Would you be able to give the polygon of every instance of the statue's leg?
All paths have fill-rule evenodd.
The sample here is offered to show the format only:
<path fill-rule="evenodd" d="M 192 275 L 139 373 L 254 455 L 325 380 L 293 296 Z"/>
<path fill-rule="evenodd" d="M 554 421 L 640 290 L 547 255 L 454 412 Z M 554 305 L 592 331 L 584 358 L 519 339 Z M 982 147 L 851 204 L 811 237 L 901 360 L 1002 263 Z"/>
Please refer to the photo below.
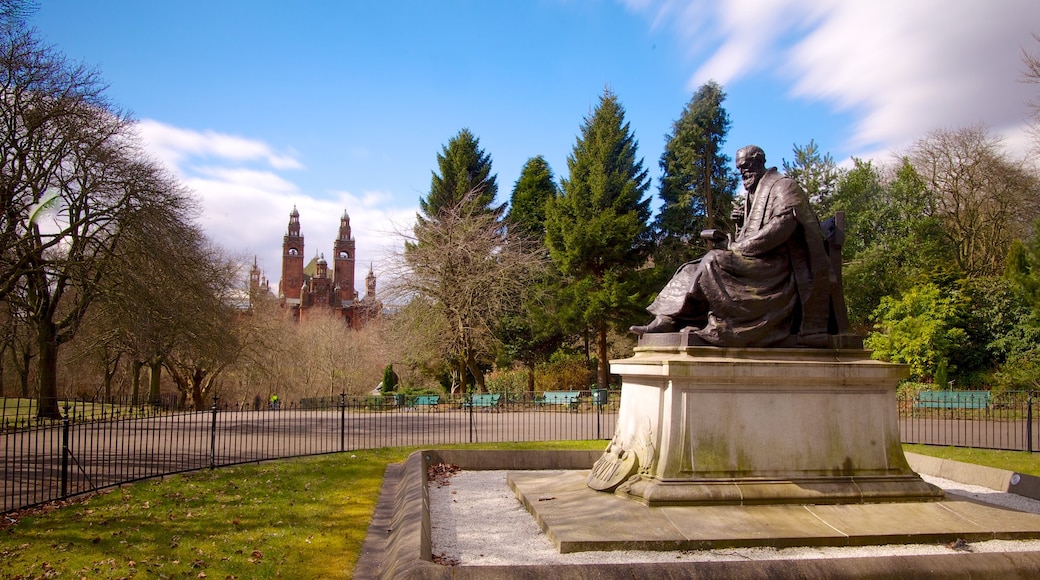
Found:
<path fill-rule="evenodd" d="M 700 275 L 699 260 L 682 265 L 647 309 L 651 313 L 655 315 L 655 319 L 646 325 L 630 327 L 630 331 L 640 336 L 645 333 L 676 332 L 687 326 L 702 324 L 706 321 L 707 305 L 697 298 L 698 292 L 696 288 L 697 280 Z"/>

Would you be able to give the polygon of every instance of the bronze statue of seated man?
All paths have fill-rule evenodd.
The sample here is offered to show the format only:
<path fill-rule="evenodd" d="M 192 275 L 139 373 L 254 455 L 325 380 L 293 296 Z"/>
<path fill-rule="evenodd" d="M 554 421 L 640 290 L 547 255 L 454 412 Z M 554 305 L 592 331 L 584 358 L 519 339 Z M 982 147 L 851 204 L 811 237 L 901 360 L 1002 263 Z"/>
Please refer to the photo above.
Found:
<path fill-rule="evenodd" d="M 633 326 L 630 330 L 637 334 L 689 331 L 690 343 L 732 347 L 824 347 L 828 345 L 828 327 L 831 288 L 835 284 L 821 227 L 802 190 L 794 180 L 765 165 L 765 152 L 759 147 L 751 145 L 738 150 L 735 161 L 747 193 L 743 211 L 743 223 L 732 238 L 710 230 L 701 235 L 716 240 L 715 247 L 698 260 L 682 265 L 647 310 L 656 318 L 645 326 Z"/>

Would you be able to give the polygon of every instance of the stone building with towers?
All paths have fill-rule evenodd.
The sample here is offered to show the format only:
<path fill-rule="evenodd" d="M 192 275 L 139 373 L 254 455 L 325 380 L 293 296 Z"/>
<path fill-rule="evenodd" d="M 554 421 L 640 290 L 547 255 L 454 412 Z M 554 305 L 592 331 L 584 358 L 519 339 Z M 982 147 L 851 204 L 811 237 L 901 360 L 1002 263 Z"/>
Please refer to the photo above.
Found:
<path fill-rule="evenodd" d="M 355 289 L 355 241 L 351 236 L 350 219 L 346 211 L 341 216 L 338 234 L 333 243 L 331 268 L 323 253 L 317 253 L 305 266 L 304 259 L 304 238 L 301 229 L 299 213 L 295 205 L 290 215 L 287 231 L 283 238 L 282 259 L 282 272 L 278 290 L 279 303 L 289 311 L 296 320 L 305 319 L 308 312 L 314 309 L 324 309 L 337 312 L 349 326 L 358 330 L 368 321 L 380 315 L 382 307 L 376 297 L 376 278 L 371 267 L 365 281 L 365 296 L 360 299 Z"/>

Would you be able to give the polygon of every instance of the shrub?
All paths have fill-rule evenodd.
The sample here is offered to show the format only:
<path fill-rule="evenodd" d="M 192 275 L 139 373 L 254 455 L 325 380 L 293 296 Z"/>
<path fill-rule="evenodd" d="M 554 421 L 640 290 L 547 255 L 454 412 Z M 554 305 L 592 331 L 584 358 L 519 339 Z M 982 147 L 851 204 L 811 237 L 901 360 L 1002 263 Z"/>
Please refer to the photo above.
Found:
<path fill-rule="evenodd" d="M 485 376 L 485 383 L 489 393 L 498 393 L 506 395 L 509 399 L 516 398 L 522 398 L 527 389 L 527 371 L 519 368 L 509 369 L 496 369 Z"/>
<path fill-rule="evenodd" d="M 551 358 L 550 362 L 541 364 L 536 367 L 535 376 L 536 388 L 541 391 L 558 390 L 587 390 L 594 380 L 594 376 L 585 359 L 579 355 L 565 355 L 558 352 Z"/>

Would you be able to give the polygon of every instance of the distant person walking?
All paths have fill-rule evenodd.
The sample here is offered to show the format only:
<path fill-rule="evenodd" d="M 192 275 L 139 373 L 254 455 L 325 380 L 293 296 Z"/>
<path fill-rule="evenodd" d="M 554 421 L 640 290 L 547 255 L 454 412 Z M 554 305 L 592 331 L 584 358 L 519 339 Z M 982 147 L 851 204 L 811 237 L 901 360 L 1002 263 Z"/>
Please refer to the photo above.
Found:
<path fill-rule="evenodd" d="M 269 402 L 270 408 L 274 410 L 279 410 L 280 404 L 279 397 L 275 394 L 271 394 Z"/>

